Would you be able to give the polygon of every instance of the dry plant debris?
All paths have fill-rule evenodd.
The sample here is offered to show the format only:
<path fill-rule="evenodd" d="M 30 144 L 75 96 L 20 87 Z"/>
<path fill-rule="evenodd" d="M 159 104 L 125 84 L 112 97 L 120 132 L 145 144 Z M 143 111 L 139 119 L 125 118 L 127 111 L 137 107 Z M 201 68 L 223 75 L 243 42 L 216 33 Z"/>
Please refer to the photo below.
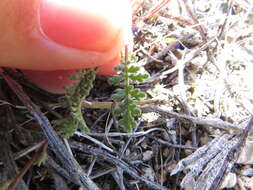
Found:
<path fill-rule="evenodd" d="M 149 73 L 151 77 L 146 82 L 134 85 L 148 94 L 148 99 L 135 102 L 142 108 L 143 115 L 137 119 L 137 126 L 131 133 L 125 133 L 123 129 L 116 125 L 110 110 L 114 105 L 110 98 L 114 89 L 100 76 L 95 82 L 95 87 L 83 105 L 85 120 L 91 131 L 85 134 L 77 130 L 71 139 L 62 139 L 59 127 L 51 125 L 50 121 L 66 117 L 66 111 L 62 106 L 62 98 L 48 94 L 22 82 L 16 72 L 1 69 L 1 75 L 5 80 L 1 80 L 0 87 L 0 137 L 0 162 L 0 189 L 62 189 L 117 190 L 160 189 L 212 190 L 224 188 L 239 189 L 251 189 L 253 185 L 252 152 L 252 124 L 253 98 L 252 76 L 253 72 L 253 9 L 252 2 L 248 0 L 169 0 L 132 0 L 134 9 L 133 22 L 133 29 L 135 37 L 134 52 L 138 59 L 135 64 L 142 67 L 144 73 Z M 41 159 L 42 165 L 32 165 Z M 18 80 L 22 87 L 9 76 Z M 10 88 L 5 88 L 7 82 Z"/>

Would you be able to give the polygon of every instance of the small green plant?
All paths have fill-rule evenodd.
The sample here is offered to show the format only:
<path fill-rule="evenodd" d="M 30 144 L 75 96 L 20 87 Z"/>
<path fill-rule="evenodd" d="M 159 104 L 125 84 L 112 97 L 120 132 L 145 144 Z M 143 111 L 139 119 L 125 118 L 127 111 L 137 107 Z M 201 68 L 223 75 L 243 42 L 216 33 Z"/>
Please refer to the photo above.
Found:
<path fill-rule="evenodd" d="M 118 122 L 121 126 L 125 127 L 126 132 L 132 132 L 133 128 L 135 128 L 137 124 L 134 117 L 138 116 L 142 113 L 141 112 L 140 108 L 136 105 L 134 101 L 139 100 L 145 97 L 147 95 L 134 87 L 131 83 L 136 82 L 140 83 L 147 79 L 149 75 L 145 74 L 140 74 L 140 67 L 136 66 L 134 66 L 130 63 L 136 62 L 136 57 L 132 56 L 129 62 L 127 59 L 124 61 L 119 65 L 115 67 L 115 70 L 120 71 L 119 74 L 112 77 L 109 82 L 112 84 L 117 85 L 123 86 L 123 88 L 116 89 L 115 94 L 112 95 L 112 99 L 116 102 L 118 102 L 118 103 L 115 108 L 114 113 L 116 117 L 120 118 Z"/>
<path fill-rule="evenodd" d="M 68 138 L 74 134 L 78 127 L 84 132 L 88 132 L 89 130 L 83 117 L 82 110 L 82 104 L 85 98 L 89 95 L 90 91 L 93 87 L 93 83 L 95 79 L 96 74 L 96 70 L 94 69 L 89 69 L 85 70 L 78 70 L 76 75 L 72 75 L 68 77 L 72 80 L 77 81 L 72 87 L 65 87 L 65 90 L 68 92 L 66 96 L 67 102 L 67 106 L 70 112 L 68 117 L 62 120 L 59 120 L 53 122 L 63 129 L 64 138 Z"/>

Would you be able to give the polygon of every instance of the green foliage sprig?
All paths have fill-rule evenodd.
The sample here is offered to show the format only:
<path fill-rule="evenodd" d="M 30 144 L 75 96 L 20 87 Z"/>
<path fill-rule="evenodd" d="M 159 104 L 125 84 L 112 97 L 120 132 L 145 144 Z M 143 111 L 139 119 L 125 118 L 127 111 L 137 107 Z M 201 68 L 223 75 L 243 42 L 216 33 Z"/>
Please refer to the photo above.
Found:
<path fill-rule="evenodd" d="M 81 130 L 85 132 L 89 132 L 89 130 L 83 117 L 82 110 L 82 103 L 87 96 L 89 95 L 90 91 L 93 87 L 93 83 L 95 79 L 96 75 L 96 70 L 94 69 L 89 69 L 85 70 L 78 70 L 76 75 L 73 75 L 69 76 L 70 79 L 76 81 L 73 85 L 72 87 L 64 87 L 67 92 L 66 98 L 67 100 L 67 106 L 70 112 L 68 117 L 62 120 L 59 120 L 53 122 L 61 127 L 65 138 L 68 138 L 74 134 L 74 133 L 77 129 L 79 126 Z"/>
<path fill-rule="evenodd" d="M 132 63 L 136 62 L 136 57 L 132 56 L 130 60 L 131 61 L 127 60 L 124 61 L 119 65 L 115 67 L 115 70 L 120 71 L 118 75 L 113 76 L 110 80 L 110 83 L 116 85 L 120 85 L 124 87 L 122 88 L 116 89 L 115 94 L 112 95 L 112 99 L 117 102 L 119 102 L 116 106 L 114 111 L 115 115 L 115 116 L 120 118 L 118 122 L 121 126 L 125 127 L 126 132 L 131 132 L 136 126 L 137 124 L 134 117 L 138 116 L 142 113 L 141 112 L 140 108 L 136 105 L 134 101 L 139 100 L 145 97 L 147 95 L 134 87 L 131 83 L 135 82 L 142 82 L 149 77 L 149 75 L 140 73 L 140 67 L 136 66 L 133 66 Z"/>

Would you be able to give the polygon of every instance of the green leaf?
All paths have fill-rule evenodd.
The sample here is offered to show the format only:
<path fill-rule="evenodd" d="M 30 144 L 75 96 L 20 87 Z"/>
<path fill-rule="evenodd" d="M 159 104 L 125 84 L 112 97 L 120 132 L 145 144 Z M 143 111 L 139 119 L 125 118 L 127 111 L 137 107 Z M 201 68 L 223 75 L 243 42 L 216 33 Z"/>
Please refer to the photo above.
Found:
<path fill-rule="evenodd" d="M 136 108 L 132 110 L 132 114 L 136 116 L 140 116 L 141 114 L 142 113 L 140 108 L 136 107 Z"/>
<path fill-rule="evenodd" d="M 127 66 L 131 64 L 131 62 L 129 61 L 127 61 L 122 63 L 126 66 Z"/>
<path fill-rule="evenodd" d="M 130 117 L 124 118 L 119 120 L 119 125 L 126 127 L 126 132 L 132 132 L 132 129 L 136 127 L 137 125 L 137 124 L 133 117 L 129 116 Z"/>
<path fill-rule="evenodd" d="M 139 67 L 135 66 L 131 66 L 128 68 L 128 72 L 131 73 L 136 73 L 141 69 Z"/>
<path fill-rule="evenodd" d="M 126 95 L 126 93 L 125 89 L 117 89 L 115 94 L 112 95 L 112 99 L 115 101 L 122 101 Z"/>
<path fill-rule="evenodd" d="M 132 63 L 138 62 L 136 61 L 138 60 L 137 56 L 133 55 L 132 54 L 130 59 Z"/>
<path fill-rule="evenodd" d="M 43 152 L 43 154 L 39 156 L 35 163 L 34 164 L 40 167 L 42 165 L 47 161 L 47 152 L 45 152 L 47 151 Z"/>
<path fill-rule="evenodd" d="M 113 76 L 113 77 L 109 79 L 109 83 L 113 85 L 117 85 L 118 84 L 123 80 L 125 79 L 120 75 L 117 75 Z"/>
<path fill-rule="evenodd" d="M 142 92 L 138 89 L 132 89 L 130 92 L 131 96 L 135 98 L 137 100 L 139 100 L 146 97 L 146 94 Z"/>
<path fill-rule="evenodd" d="M 113 68 L 117 71 L 124 71 L 124 67 L 125 69 L 124 65 L 120 64 L 116 66 Z"/>
<path fill-rule="evenodd" d="M 80 80 L 80 76 L 75 75 L 71 75 L 67 77 L 70 79 L 73 80 Z"/>
<path fill-rule="evenodd" d="M 128 76 L 130 77 L 129 78 L 133 81 L 140 82 L 145 82 L 143 81 L 149 77 L 149 75 L 145 74 L 141 74 L 135 75 L 137 74 L 132 74 Z"/>

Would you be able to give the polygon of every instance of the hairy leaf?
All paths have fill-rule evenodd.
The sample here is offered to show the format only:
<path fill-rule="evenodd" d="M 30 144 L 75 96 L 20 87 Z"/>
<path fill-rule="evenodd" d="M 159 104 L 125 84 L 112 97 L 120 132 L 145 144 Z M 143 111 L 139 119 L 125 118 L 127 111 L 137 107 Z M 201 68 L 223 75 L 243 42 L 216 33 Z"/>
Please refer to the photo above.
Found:
<path fill-rule="evenodd" d="M 95 69 L 89 69 L 85 70 L 78 70 L 76 75 L 70 76 L 68 77 L 72 80 L 78 80 L 79 82 L 73 84 L 73 87 L 65 87 L 65 90 L 69 93 L 66 95 L 67 105 L 67 106 L 69 110 L 69 116 L 62 120 L 53 121 L 55 122 L 54 123 L 62 128 L 63 134 L 64 137 L 67 138 L 71 137 L 77 129 L 79 127 L 82 131 L 86 132 L 90 131 L 89 130 L 83 117 L 83 114 L 81 108 L 82 103 L 85 98 L 89 95 L 90 91 L 93 86 L 93 82 L 95 79 Z"/>

